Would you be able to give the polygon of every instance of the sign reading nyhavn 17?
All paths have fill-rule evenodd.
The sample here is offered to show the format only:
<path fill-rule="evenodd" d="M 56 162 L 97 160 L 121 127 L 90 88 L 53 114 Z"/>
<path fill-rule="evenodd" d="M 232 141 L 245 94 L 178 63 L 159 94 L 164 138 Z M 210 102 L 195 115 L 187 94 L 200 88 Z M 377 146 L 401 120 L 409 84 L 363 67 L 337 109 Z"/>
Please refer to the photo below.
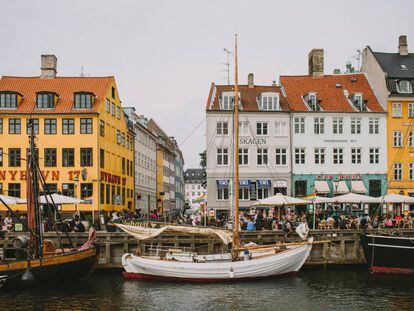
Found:
<path fill-rule="evenodd" d="M 239 138 L 239 144 L 244 145 L 265 145 L 266 143 L 266 138 Z"/>

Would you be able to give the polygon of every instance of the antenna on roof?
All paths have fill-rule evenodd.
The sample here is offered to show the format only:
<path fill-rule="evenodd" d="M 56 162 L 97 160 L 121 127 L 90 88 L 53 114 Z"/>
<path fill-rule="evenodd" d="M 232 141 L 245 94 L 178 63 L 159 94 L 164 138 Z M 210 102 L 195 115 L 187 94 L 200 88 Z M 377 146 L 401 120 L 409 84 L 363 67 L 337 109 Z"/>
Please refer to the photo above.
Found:
<path fill-rule="evenodd" d="M 357 49 L 357 55 L 352 56 L 352 58 L 356 59 L 358 63 L 358 67 L 357 71 L 359 72 L 361 71 L 361 67 L 362 51 L 359 49 Z"/>
<path fill-rule="evenodd" d="M 81 68 L 80 77 L 85 77 L 90 75 L 88 73 L 87 75 L 84 71 L 84 67 L 82 64 Z"/>
<path fill-rule="evenodd" d="M 223 48 L 224 51 L 227 55 L 227 62 L 225 63 L 221 63 L 226 66 L 226 70 L 227 76 L 226 75 L 227 80 L 227 84 L 230 85 L 230 54 L 233 55 L 234 55 L 234 53 L 230 51 L 225 48 Z"/>

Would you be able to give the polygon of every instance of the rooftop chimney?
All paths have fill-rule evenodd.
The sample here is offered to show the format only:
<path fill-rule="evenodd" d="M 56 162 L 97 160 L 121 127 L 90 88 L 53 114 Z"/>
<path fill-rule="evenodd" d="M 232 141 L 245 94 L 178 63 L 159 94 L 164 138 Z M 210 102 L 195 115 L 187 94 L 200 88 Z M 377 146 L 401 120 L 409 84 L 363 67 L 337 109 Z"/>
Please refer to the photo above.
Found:
<path fill-rule="evenodd" d="M 315 77 L 324 75 L 324 50 L 322 49 L 312 49 L 308 55 L 308 74 L 311 76 L 315 76 Z"/>
<path fill-rule="evenodd" d="M 399 53 L 401 56 L 405 56 L 408 55 L 408 51 L 407 36 L 405 35 L 400 35 L 399 38 L 399 45 L 398 47 Z"/>
<path fill-rule="evenodd" d="M 248 87 L 250 88 L 254 88 L 254 77 L 253 73 L 249 73 L 248 76 Z"/>
<path fill-rule="evenodd" d="M 41 55 L 41 78 L 47 78 L 52 79 L 56 77 L 57 69 L 57 59 L 55 55 Z"/>

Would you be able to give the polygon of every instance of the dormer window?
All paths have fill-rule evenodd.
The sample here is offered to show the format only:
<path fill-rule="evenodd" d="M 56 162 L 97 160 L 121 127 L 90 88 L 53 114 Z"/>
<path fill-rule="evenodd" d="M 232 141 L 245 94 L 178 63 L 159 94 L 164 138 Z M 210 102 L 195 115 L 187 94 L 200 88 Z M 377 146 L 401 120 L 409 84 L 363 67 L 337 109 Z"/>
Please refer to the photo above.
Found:
<path fill-rule="evenodd" d="M 368 111 L 364 100 L 362 94 L 356 93 L 351 95 L 350 100 L 352 104 L 357 110 L 362 111 L 360 112 Z"/>
<path fill-rule="evenodd" d="M 305 95 L 305 100 L 310 110 L 315 111 L 321 111 L 321 108 L 319 102 L 317 98 L 317 94 L 315 93 L 307 93 L 306 97 Z"/>
<path fill-rule="evenodd" d="M 410 82 L 411 81 L 405 80 L 401 80 L 397 82 L 397 89 L 398 93 L 407 94 L 413 93 L 412 92 L 412 86 Z"/>
<path fill-rule="evenodd" d="M 42 93 L 37 93 L 36 100 L 36 106 L 37 108 L 46 109 L 51 109 L 55 107 L 55 98 L 56 94 L 55 93 L 41 92 Z"/>
<path fill-rule="evenodd" d="M 234 103 L 235 99 L 234 92 L 223 92 L 221 97 L 219 99 L 220 110 L 233 110 L 234 108 Z M 241 101 L 240 92 L 239 95 L 239 106 L 241 109 Z"/>
<path fill-rule="evenodd" d="M 260 97 L 259 98 L 259 106 L 260 110 L 267 111 L 271 111 L 280 110 L 279 101 L 279 94 L 277 93 L 262 93 Z"/>
<path fill-rule="evenodd" d="M 78 92 L 80 93 L 75 93 L 75 99 L 74 108 L 77 109 L 88 109 L 92 108 L 92 106 L 94 94 L 87 92 Z"/>
<path fill-rule="evenodd" d="M 17 108 L 17 93 L 13 92 L 1 92 L 0 95 L 0 108 L 7 109 L 13 108 Z"/>

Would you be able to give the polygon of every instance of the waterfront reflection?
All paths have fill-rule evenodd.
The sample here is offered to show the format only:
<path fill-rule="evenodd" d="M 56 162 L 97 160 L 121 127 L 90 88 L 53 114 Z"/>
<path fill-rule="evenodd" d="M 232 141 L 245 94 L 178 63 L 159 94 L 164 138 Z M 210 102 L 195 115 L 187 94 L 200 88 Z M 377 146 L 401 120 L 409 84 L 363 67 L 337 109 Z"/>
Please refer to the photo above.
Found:
<path fill-rule="evenodd" d="M 289 310 L 391 310 L 395 309 L 414 310 L 414 297 L 411 292 L 414 287 L 414 278 L 407 276 L 372 276 L 364 270 L 339 270 L 337 271 L 303 271 L 295 277 L 286 277 L 250 282 L 211 284 L 197 284 L 124 281 L 119 272 L 98 272 L 90 280 L 80 283 L 71 283 L 45 288 L 37 288 L 24 292 L 0 292 L 0 305 L 11 310 L 171 310 Z"/>

